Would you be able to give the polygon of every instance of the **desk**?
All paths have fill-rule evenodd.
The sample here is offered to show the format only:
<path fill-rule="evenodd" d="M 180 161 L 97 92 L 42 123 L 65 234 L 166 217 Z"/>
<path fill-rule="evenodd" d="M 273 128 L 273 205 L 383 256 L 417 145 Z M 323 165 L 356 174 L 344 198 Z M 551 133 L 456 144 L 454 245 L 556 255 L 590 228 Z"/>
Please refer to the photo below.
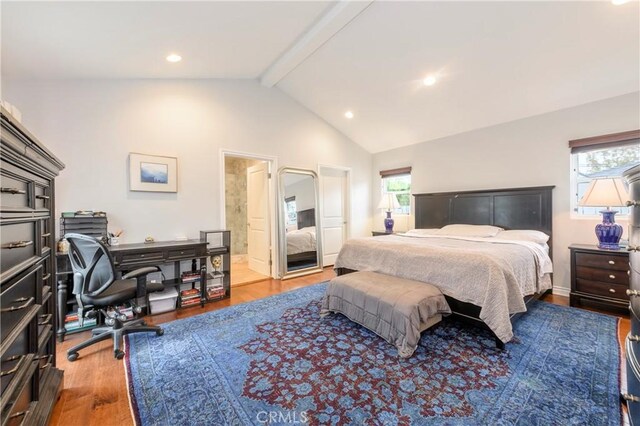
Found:
<path fill-rule="evenodd" d="M 187 240 L 183 241 L 172 241 L 145 243 L 122 244 L 108 247 L 113 257 L 115 269 L 119 275 L 141 267 L 174 263 L 174 279 L 162 281 L 167 287 L 180 285 L 180 266 L 181 262 L 195 259 L 199 260 L 199 268 L 205 267 L 208 254 L 207 247 L 207 242 L 198 240 Z M 64 326 L 69 304 L 68 299 L 68 282 L 72 284 L 72 273 L 67 254 L 58 254 L 58 312 L 58 327 L 57 332 L 58 340 L 62 342 L 67 331 Z M 203 296 L 201 304 L 203 307 L 205 298 Z"/>

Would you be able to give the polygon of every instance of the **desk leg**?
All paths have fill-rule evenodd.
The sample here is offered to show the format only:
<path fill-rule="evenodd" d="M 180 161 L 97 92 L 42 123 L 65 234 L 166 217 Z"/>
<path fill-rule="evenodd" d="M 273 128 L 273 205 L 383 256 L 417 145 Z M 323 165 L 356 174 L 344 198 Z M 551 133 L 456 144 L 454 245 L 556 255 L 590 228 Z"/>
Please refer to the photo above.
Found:
<path fill-rule="evenodd" d="M 201 306 L 204 307 L 206 301 L 207 295 L 206 291 L 207 281 L 207 271 L 206 262 L 207 258 L 205 257 L 203 258 L 199 258 L 199 270 L 201 274 Z"/>
<path fill-rule="evenodd" d="M 57 336 L 58 342 L 62 343 L 64 340 L 66 332 L 65 323 L 65 319 L 67 311 L 67 287 L 66 280 L 59 280 L 58 283 L 57 293 L 58 305 L 57 309 L 58 323 Z"/>

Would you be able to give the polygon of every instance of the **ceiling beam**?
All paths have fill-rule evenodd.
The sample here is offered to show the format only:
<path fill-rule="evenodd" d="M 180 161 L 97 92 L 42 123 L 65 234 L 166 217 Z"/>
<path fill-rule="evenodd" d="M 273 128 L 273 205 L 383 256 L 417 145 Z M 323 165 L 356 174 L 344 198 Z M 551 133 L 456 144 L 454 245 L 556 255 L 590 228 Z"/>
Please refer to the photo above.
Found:
<path fill-rule="evenodd" d="M 332 7 L 314 24 L 294 42 L 294 44 L 277 59 L 266 69 L 260 77 L 261 84 L 267 87 L 272 87 L 300 64 L 367 8 L 374 1 L 340 0 Z"/>

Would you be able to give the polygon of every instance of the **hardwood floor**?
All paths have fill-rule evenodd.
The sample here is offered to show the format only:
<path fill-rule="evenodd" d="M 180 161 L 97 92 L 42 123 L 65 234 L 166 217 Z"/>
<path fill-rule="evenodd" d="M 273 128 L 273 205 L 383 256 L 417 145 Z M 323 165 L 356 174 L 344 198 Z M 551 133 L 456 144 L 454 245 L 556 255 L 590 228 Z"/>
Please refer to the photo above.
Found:
<path fill-rule="evenodd" d="M 245 255 L 243 260 L 235 260 L 232 256 L 231 267 L 231 285 L 233 288 L 262 281 L 269 279 L 269 277 L 254 271 L 249 268 L 248 262 Z"/>
<path fill-rule="evenodd" d="M 115 425 L 132 425 L 123 362 L 114 360 L 111 341 L 102 342 L 81 352 L 81 357 L 75 362 L 71 363 L 66 360 L 66 349 L 90 337 L 89 331 L 67 336 L 64 342 L 57 347 L 57 366 L 64 370 L 64 388 L 54 410 L 50 425 L 98 425 L 102 426 Z M 271 279 L 248 285 L 233 288 L 231 298 L 223 301 L 211 303 L 202 308 L 198 307 L 147 317 L 146 321 L 155 325 L 250 301 L 303 287 L 333 278 L 336 274 L 329 268 L 320 273 L 283 281 Z M 621 320 L 619 330 L 619 339 L 621 345 L 631 326 L 628 317 Z M 559 296 L 549 295 L 544 300 L 561 305 L 568 305 L 568 298 Z"/>

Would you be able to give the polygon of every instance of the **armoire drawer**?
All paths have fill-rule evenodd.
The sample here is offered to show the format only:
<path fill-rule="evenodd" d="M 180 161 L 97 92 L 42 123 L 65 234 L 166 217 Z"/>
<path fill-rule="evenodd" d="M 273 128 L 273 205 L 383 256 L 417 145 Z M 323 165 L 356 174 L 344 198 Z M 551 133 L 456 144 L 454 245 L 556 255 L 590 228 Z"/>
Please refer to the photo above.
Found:
<path fill-rule="evenodd" d="M 33 387 L 34 379 L 34 374 L 37 374 L 38 361 L 33 359 L 30 364 L 26 379 L 23 382 L 23 387 L 15 393 L 7 405 L 7 407 L 3 412 L 3 426 L 10 426 L 29 425 L 29 420 L 35 406 L 35 395 Z"/>
<path fill-rule="evenodd" d="M 16 176 L 6 171 L 3 166 L 0 178 L 0 210 L 13 209 L 29 209 L 29 182 L 28 178 Z"/>
<path fill-rule="evenodd" d="M 38 210 L 50 210 L 50 203 L 51 197 L 49 193 L 49 187 L 45 185 L 39 184 L 35 184 L 35 208 Z"/>
<path fill-rule="evenodd" d="M 28 328 L 24 328 L 2 356 L 0 362 L 1 378 L 0 376 L 1 386 L 1 393 L 3 394 L 13 379 L 22 376 L 25 369 L 29 367 L 30 358 L 28 356 L 30 352 L 29 343 L 29 333 Z"/>
<path fill-rule="evenodd" d="M 626 353 L 626 361 L 627 387 L 626 394 L 623 394 L 623 399 L 626 401 L 629 415 L 633 425 L 639 425 L 640 419 L 640 364 L 638 361 L 638 354 L 634 352 L 632 343 L 627 336 L 625 345 Z"/>
<path fill-rule="evenodd" d="M 0 262 L 2 273 L 2 279 L 13 274 L 16 268 L 21 268 L 26 261 L 40 255 L 40 253 L 36 253 L 37 248 L 36 239 L 37 229 L 36 231 L 37 221 L 26 221 L 22 222 L 3 222 L 0 227 Z"/>
<path fill-rule="evenodd" d="M 0 333 L 2 342 L 6 337 L 20 321 L 30 310 L 29 308 L 36 304 L 38 281 L 42 272 L 42 266 L 38 265 L 25 275 L 18 277 L 4 287 L 0 295 L 0 321 L 2 325 Z"/>

